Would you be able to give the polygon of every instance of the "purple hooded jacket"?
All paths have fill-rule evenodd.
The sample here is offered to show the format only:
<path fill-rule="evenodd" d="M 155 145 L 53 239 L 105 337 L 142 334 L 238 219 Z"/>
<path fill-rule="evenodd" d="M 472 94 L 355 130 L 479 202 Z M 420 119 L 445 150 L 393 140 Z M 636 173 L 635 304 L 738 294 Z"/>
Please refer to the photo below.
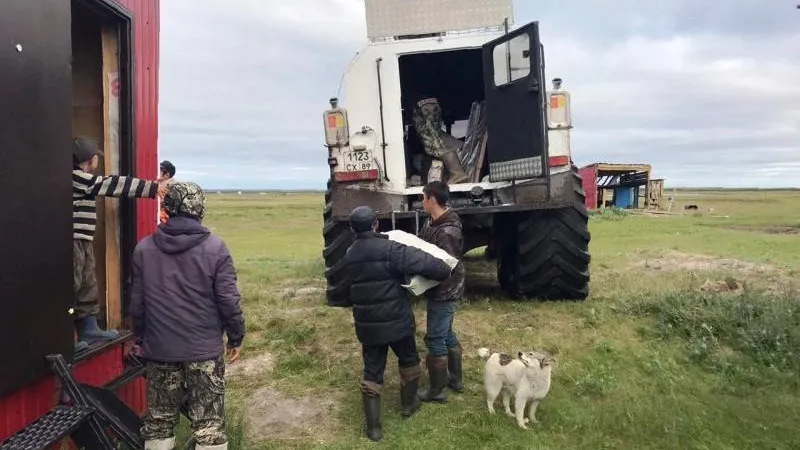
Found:
<path fill-rule="evenodd" d="M 187 362 L 208 360 L 222 356 L 224 352 L 223 332 L 227 333 L 228 346 L 239 347 L 245 335 L 244 321 L 240 306 L 240 295 L 236 283 L 236 275 L 231 255 L 223 241 L 194 219 L 185 217 L 173 217 L 135 247 L 132 260 L 130 314 L 134 333 L 146 359 L 162 362 Z"/>

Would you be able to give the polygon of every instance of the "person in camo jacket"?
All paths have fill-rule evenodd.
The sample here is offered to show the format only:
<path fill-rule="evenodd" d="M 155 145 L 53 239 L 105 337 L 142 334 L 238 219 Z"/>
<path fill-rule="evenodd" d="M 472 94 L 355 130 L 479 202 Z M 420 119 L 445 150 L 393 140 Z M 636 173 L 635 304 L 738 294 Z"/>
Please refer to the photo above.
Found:
<path fill-rule="evenodd" d="M 238 359 L 245 334 L 245 328 L 233 259 L 224 242 L 201 224 L 205 210 L 205 195 L 196 183 L 178 181 L 169 184 L 163 207 L 169 217 L 166 223 L 160 225 L 154 234 L 144 239 L 136 246 L 132 259 L 130 317 L 140 355 L 145 359 L 148 385 L 148 411 L 141 431 L 147 450 L 172 450 L 175 445 L 174 431 L 184 405 L 192 426 L 196 449 L 224 450 L 228 448 L 224 417 L 225 371 L 223 332 L 227 334 L 227 354 L 231 363 Z"/>
<path fill-rule="evenodd" d="M 157 182 L 144 180 L 132 177 L 112 175 L 104 176 L 95 174 L 99 167 L 99 158 L 103 153 L 96 142 L 84 137 L 75 137 L 73 143 L 72 198 L 73 204 L 73 273 L 75 304 L 74 310 L 76 318 L 75 335 L 75 350 L 79 351 L 87 348 L 89 344 L 96 341 L 112 340 L 120 336 L 117 330 L 101 330 L 96 317 L 99 312 L 98 290 L 95 269 L 94 238 L 97 221 L 96 204 L 97 198 L 103 196 L 125 198 L 156 198 L 162 185 Z"/>

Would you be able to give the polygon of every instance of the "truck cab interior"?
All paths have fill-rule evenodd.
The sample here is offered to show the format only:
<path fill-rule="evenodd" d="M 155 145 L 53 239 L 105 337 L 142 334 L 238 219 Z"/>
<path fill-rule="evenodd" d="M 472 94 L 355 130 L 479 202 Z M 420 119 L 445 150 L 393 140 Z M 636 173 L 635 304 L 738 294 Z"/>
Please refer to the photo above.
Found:
<path fill-rule="evenodd" d="M 462 141 L 466 139 L 471 111 L 475 102 L 482 102 L 484 98 L 484 78 L 481 48 L 429 52 L 401 55 L 399 61 L 401 100 L 403 108 L 404 142 L 406 161 L 407 186 L 418 186 L 427 182 L 427 175 L 433 158 L 426 154 L 414 127 L 413 116 L 413 104 L 421 96 L 436 97 L 441 105 L 445 132 Z M 485 175 L 486 167 L 479 167 L 479 178 Z"/>

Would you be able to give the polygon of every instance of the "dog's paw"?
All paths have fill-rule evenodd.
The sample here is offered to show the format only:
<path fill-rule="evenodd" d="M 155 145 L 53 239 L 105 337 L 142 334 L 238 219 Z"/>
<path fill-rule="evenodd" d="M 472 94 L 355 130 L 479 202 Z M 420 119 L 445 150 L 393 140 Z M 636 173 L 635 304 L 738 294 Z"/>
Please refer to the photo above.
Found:
<path fill-rule="evenodd" d="M 527 431 L 528 427 L 524 424 L 526 423 L 522 423 L 518 422 L 518 426 L 523 429 L 526 429 Z"/>
<path fill-rule="evenodd" d="M 530 423 L 530 419 L 526 418 L 525 418 L 523 422 L 526 423 L 524 424 Z"/>
<path fill-rule="evenodd" d="M 505 412 L 507 416 L 514 418 L 516 417 L 514 413 L 510 411 L 507 411 Z"/>

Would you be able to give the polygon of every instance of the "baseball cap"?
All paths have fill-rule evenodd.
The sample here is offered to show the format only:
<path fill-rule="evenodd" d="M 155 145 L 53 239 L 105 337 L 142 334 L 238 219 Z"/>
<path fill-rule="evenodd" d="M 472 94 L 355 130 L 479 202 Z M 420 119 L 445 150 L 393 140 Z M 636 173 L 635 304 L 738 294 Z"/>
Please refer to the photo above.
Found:
<path fill-rule="evenodd" d="M 102 156 L 103 152 L 100 148 L 96 141 L 85 137 L 75 137 L 73 140 L 73 157 L 75 162 L 79 164 L 90 160 L 94 155 Z"/>

